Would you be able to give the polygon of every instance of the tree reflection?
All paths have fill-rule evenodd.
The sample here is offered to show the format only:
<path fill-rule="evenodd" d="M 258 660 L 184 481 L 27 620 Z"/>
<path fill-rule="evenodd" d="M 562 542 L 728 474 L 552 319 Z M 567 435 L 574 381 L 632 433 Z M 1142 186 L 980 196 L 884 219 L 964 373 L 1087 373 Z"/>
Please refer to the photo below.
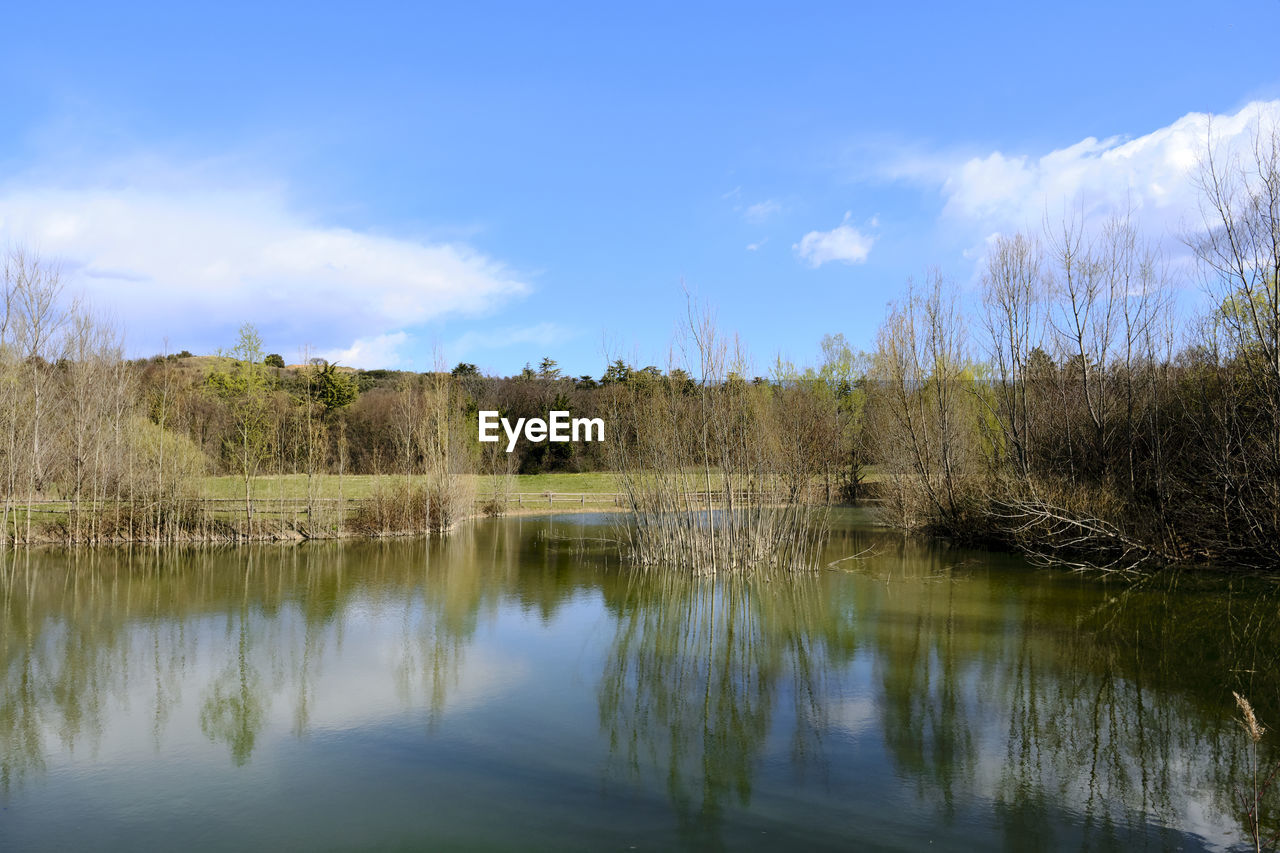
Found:
<path fill-rule="evenodd" d="M 1192 814 L 1212 825 L 1233 825 L 1238 812 L 1231 798 L 1241 778 L 1242 743 L 1230 721 L 1231 689 L 1245 681 L 1258 695 L 1274 697 L 1278 672 L 1274 656 L 1280 619 L 1273 581 L 1230 581 L 1165 574 L 1126 584 L 1058 573 L 1014 577 L 989 555 L 975 565 L 966 552 L 888 538 L 878 557 L 863 569 L 872 582 L 858 598 L 859 616 L 875 658 L 886 709 L 880 721 L 895 764 L 916 781 L 919 800 L 950 821 L 958 797 L 994 796 L 993 811 L 1010 847 L 1082 846 L 1105 849 L 1180 843 L 1176 830 Z"/>
<path fill-rule="evenodd" d="M 45 701 L 43 651 L 38 644 L 29 609 L 23 606 L 22 590 L 29 588 L 31 576 L 27 559 L 21 571 L 8 551 L 0 550 L 5 562 L 0 567 L 4 574 L 4 592 L 5 630 L 0 632 L 0 658 L 4 664 L 4 684 L 0 696 L 0 786 L 6 794 L 13 784 L 21 782 L 30 774 L 44 770 L 46 762 L 42 720 Z"/>
<path fill-rule="evenodd" d="M 616 587 L 607 591 L 617 622 L 598 693 L 600 720 L 614 758 L 632 775 L 661 774 L 684 838 L 700 845 L 718 843 L 726 806 L 749 804 L 754 777 L 783 700 L 791 700 L 792 756 L 799 768 L 822 760 L 822 736 L 826 723 L 824 678 L 852 649 L 851 626 L 832 616 L 815 575 L 773 585 L 736 576 L 692 577 L 682 573 L 660 572 L 615 579 Z"/>
<path fill-rule="evenodd" d="M 493 537 L 461 533 L 450 539 L 244 547 L 240 548 L 111 549 L 0 554 L 0 743 L 0 786 L 8 787 L 43 769 L 54 750 L 97 749 L 109 708 L 134 713 L 139 696 L 147 697 L 153 746 L 160 752 L 185 692 L 194 693 L 196 723 L 203 735 L 226 748 L 235 767 L 250 763 L 274 706 L 289 705 L 294 736 L 305 737 L 321 702 L 316 685 L 342 653 L 343 640 L 370 610 L 387 614 L 399 608 L 403 625 L 398 661 L 387 670 L 406 707 L 422 707 L 435 718 L 443 711 L 482 612 L 490 611 L 520 583 L 521 542 Z M 546 591 L 535 581 L 533 594 L 551 613 L 573 584 Z"/>
<path fill-rule="evenodd" d="M 906 798 L 900 808 L 922 823 L 990 826 L 1014 847 L 1072 846 L 1109 848 L 1174 844 L 1191 815 L 1213 831 L 1238 832 L 1233 790 L 1245 778 L 1245 745 L 1233 723 L 1232 689 L 1251 697 L 1263 722 L 1280 728 L 1280 585 L 1274 581 L 1165 574 L 1132 584 L 1028 569 L 1017 558 L 931 545 L 866 528 L 833 531 L 831 559 L 875 546 L 868 558 L 785 583 L 623 572 L 581 541 L 570 521 L 513 520 L 464 528 L 451 538 L 278 547 L 0 552 L 0 783 L 6 792 L 69 756 L 112 746 L 126 717 L 141 723 L 158 753 L 180 737 L 207 738 L 241 767 L 275 737 L 298 737 L 369 711 L 410 715 L 430 727 L 446 717 L 456 702 L 476 639 L 512 612 L 536 628 L 554 625 L 570 599 L 576 625 L 602 595 L 611 633 L 590 637 L 607 655 L 601 681 L 585 698 L 609 749 L 611 774 L 659 789 L 689 842 L 713 846 L 759 793 L 765 764 L 779 754 L 817 790 L 857 761 Z M 870 711 L 856 727 L 842 717 L 851 695 Z M 1268 734 L 1260 747 L 1264 765 L 1279 758 Z M 378 694 L 381 705 L 351 690 L 352 681 Z M 1278 825 L 1273 803 L 1262 823 Z"/>
<path fill-rule="evenodd" d="M 201 730 L 212 740 L 225 744 L 229 749 L 233 763 L 237 766 L 245 764 L 249 759 L 265 721 L 266 705 L 261 677 L 249 660 L 249 634 L 246 608 L 240 611 L 236 659 L 225 668 L 215 681 L 202 705 L 199 718 Z"/>
<path fill-rule="evenodd" d="M 873 586 L 858 604 L 869 627 L 873 626 L 877 669 L 883 692 L 885 711 L 882 716 L 886 745 L 900 767 L 917 780 L 918 791 L 936 794 L 945 817 L 954 815 L 957 784 L 970 778 L 978 755 L 968 699 L 968 669 L 974 658 L 974 639 L 982 634 L 982 626 L 968 619 L 962 588 L 952 581 L 953 563 L 938 554 L 921 554 L 902 543 L 882 561 L 896 563 L 897 577 L 910 582 L 894 584 L 891 602 L 881 597 L 885 591 Z"/>

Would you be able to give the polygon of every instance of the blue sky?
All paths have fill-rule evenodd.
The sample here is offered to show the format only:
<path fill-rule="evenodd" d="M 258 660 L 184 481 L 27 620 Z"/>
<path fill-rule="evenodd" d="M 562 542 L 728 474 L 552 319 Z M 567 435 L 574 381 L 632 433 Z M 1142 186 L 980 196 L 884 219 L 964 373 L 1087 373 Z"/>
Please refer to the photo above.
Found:
<path fill-rule="evenodd" d="M 1195 217 L 1194 197 L 1184 186 L 1210 114 L 1228 142 L 1280 114 L 1280 63 L 1259 35 L 1280 30 L 1280 1 L 1246 3 L 1013 5 L 693 4 L 456 4 L 138 5 L 16 4 L 7 9 L 0 85 L 0 242 L 32 246 L 62 262 L 67 285 L 126 326 L 131 352 L 228 347 L 241 321 L 256 322 L 270 347 L 293 361 L 302 346 L 356 365 L 428 369 L 436 356 L 506 373 L 548 354 L 571 373 L 601 373 L 607 353 L 660 365 L 684 308 L 683 284 L 715 309 L 723 329 L 739 332 L 762 366 L 778 354 L 810 362 L 824 333 L 838 332 L 869 349 L 887 301 L 933 265 L 963 283 L 973 281 L 985 240 L 1070 204 L 1100 215 L 1124 202 L 1176 254 L 1175 234 Z"/>

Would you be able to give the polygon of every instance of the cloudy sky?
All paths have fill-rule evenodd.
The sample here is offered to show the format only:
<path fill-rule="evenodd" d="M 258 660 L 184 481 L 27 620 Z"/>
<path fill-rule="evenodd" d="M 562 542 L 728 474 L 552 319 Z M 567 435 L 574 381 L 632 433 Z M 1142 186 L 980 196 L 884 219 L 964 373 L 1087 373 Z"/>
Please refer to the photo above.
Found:
<path fill-rule="evenodd" d="M 885 306 L 907 279 L 936 266 L 962 283 L 972 281 L 987 239 L 1072 209 L 1098 217 L 1125 207 L 1173 253 L 1200 216 L 1191 182 L 1210 121 L 1220 145 L 1239 145 L 1259 121 L 1280 122 L 1280 64 L 1258 35 L 1280 29 L 1280 1 L 1215 4 L 926 5 L 770 4 L 333 4 L 18 4 L 6 9 L 0 76 L 0 244 L 28 246 L 60 262 L 68 285 L 125 326 L 133 353 L 230 346 L 240 322 L 256 322 L 270 347 L 292 361 L 304 346 L 357 366 L 427 369 L 439 357 L 505 373 L 549 355 L 572 373 L 600 373 L 608 353 L 660 364 L 685 303 L 681 284 L 716 308 L 721 326 L 740 332 L 758 359 L 811 360 L 823 333 L 839 332 L 868 347 Z"/>

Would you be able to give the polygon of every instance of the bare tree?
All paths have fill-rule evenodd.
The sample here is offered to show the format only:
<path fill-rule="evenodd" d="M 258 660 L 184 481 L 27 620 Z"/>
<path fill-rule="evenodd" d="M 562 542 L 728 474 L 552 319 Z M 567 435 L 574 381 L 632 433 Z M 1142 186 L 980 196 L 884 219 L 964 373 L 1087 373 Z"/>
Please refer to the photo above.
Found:
<path fill-rule="evenodd" d="M 1009 237 L 1001 235 L 989 253 L 982 281 L 983 310 L 982 323 L 988 337 L 988 354 L 994 371 L 995 389 L 998 405 L 993 413 L 997 418 L 1018 475 L 1024 479 L 1030 476 L 1031 442 L 1031 409 L 1028 398 L 1028 363 L 1034 348 L 1041 344 L 1045 322 L 1045 283 L 1043 277 L 1043 261 L 1038 242 L 1019 233 Z"/>
<path fill-rule="evenodd" d="M 1056 304 L 1049 320 L 1058 340 L 1058 348 L 1067 363 L 1066 383 L 1078 383 L 1079 405 L 1085 423 L 1079 425 L 1088 435 L 1085 454 L 1071 454 L 1085 463 L 1105 464 L 1109 398 L 1106 392 L 1105 371 L 1116 330 L 1116 278 L 1107 274 L 1106 265 L 1098 256 L 1082 220 L 1065 219 L 1051 234 L 1049 243 Z M 1074 426 L 1073 403 L 1076 399 L 1064 386 L 1063 397 L 1069 427 Z"/>
<path fill-rule="evenodd" d="M 960 532 L 969 513 L 973 455 L 971 413 L 966 411 L 972 397 L 961 385 L 973 386 L 971 373 L 968 377 L 966 339 L 953 285 L 934 271 L 923 294 L 910 282 L 905 300 L 892 306 L 878 337 L 874 366 L 876 401 L 879 416 L 875 425 L 879 455 L 889 472 L 895 492 L 892 502 L 902 523 L 933 525 Z"/>
<path fill-rule="evenodd" d="M 30 540 L 32 519 L 31 502 L 45 487 L 45 459 L 48 449 L 44 434 L 51 376 L 48 366 L 62 358 L 60 333 L 66 323 L 69 311 L 62 303 L 63 287 L 60 266 L 20 248 L 11 251 L 7 260 L 5 277 L 9 283 L 11 312 L 16 349 L 25 366 L 25 416 L 28 426 L 25 431 L 28 437 L 26 473 L 27 506 L 26 535 Z"/>
<path fill-rule="evenodd" d="M 1257 425 L 1241 435 L 1242 451 L 1254 454 L 1258 470 L 1246 479 L 1245 498 L 1237 504 L 1241 528 L 1274 553 L 1280 530 L 1280 134 L 1276 127 L 1257 127 L 1247 153 L 1224 151 L 1215 146 L 1210 126 L 1197 182 L 1202 195 L 1203 232 L 1188 240 L 1199 261 L 1205 289 L 1218 307 L 1214 321 L 1227 350 L 1223 353 L 1246 386 L 1247 397 L 1258 400 Z"/>

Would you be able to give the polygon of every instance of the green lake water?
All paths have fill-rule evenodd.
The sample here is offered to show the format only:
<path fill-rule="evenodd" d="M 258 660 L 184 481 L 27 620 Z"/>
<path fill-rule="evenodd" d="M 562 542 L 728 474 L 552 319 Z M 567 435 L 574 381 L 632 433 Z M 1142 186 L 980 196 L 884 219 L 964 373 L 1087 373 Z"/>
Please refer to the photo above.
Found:
<path fill-rule="evenodd" d="M 764 582 L 630 574 L 609 551 L 610 518 L 591 514 L 479 521 L 447 538 L 154 551 L 147 549 L 9 554 L 0 568 L 0 850 L 696 849 L 849 850 L 1230 849 L 1246 840 L 1234 792 L 1248 777 L 1246 744 L 1234 719 L 1233 688 L 1251 695 L 1264 722 L 1280 725 L 1280 597 L 1273 581 L 1171 573 L 1132 583 L 1032 568 L 1019 558 L 910 539 L 876 527 L 859 511 L 842 511 L 834 518 L 829 560 L 871 549 L 864 558 L 795 580 Z"/>

